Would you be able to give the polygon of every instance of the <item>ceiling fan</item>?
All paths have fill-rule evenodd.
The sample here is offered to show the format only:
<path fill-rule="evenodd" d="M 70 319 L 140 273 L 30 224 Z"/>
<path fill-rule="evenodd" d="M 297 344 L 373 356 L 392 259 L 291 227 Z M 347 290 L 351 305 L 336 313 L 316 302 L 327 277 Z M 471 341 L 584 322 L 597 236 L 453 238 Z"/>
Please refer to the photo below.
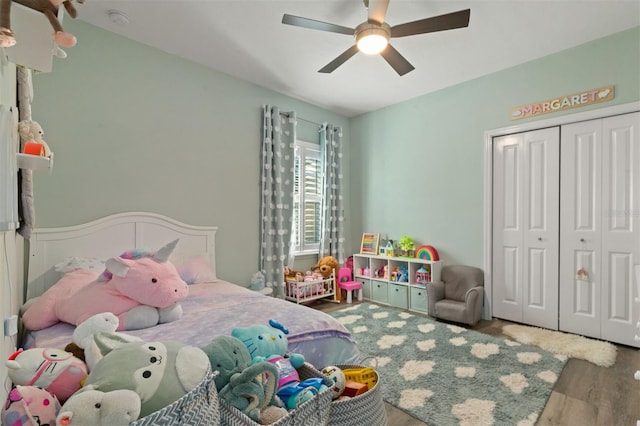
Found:
<path fill-rule="evenodd" d="M 388 25 L 384 20 L 390 0 L 362 0 L 368 9 L 368 20 L 358 25 L 355 29 L 339 25 L 287 14 L 283 14 L 282 23 L 312 29 L 355 36 L 355 44 L 318 71 L 322 73 L 331 73 L 359 51 L 368 54 L 380 54 L 401 77 L 415 68 L 389 43 L 390 38 L 402 37 L 467 27 L 469 23 L 470 9 L 463 10 L 393 26 Z"/>

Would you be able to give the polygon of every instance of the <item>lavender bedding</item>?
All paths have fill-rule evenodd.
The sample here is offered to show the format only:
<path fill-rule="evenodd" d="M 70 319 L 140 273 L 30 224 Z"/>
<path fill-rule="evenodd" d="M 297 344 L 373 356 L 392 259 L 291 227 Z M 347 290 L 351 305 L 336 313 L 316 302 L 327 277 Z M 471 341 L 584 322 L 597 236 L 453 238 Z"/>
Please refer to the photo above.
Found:
<path fill-rule="evenodd" d="M 183 314 L 181 320 L 144 329 L 127 331 L 127 333 L 141 338 L 146 341 L 163 340 L 174 340 L 202 348 L 216 335 L 229 335 L 234 327 L 246 326 L 259 323 L 267 323 L 269 319 L 276 319 L 289 329 L 289 351 L 303 354 L 306 360 L 319 368 L 334 364 L 358 364 L 362 360 L 359 352 L 345 327 L 331 316 L 317 310 L 287 301 L 266 296 L 237 285 L 221 280 L 213 282 L 189 285 L 189 296 L 182 302 Z M 46 329 L 28 333 L 23 342 L 23 348 L 38 347 L 64 348 L 71 341 L 74 326 L 64 323 L 59 323 Z"/>

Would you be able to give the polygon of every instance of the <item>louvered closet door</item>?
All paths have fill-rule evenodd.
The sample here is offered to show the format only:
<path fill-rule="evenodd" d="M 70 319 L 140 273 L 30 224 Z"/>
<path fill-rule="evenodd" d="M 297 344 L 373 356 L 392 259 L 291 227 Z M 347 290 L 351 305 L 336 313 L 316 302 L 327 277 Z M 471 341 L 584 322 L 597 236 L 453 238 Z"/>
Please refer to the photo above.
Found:
<path fill-rule="evenodd" d="M 634 346 L 635 324 L 640 310 L 634 302 L 637 291 L 634 287 L 634 265 L 640 263 L 640 143 L 639 139 L 640 113 L 636 113 L 562 126 L 561 177 L 561 236 L 560 267 L 560 329 L 566 331 Z"/>
<path fill-rule="evenodd" d="M 558 199 L 559 183 L 559 127 L 545 129 L 495 138 L 493 144 L 493 248 L 492 252 L 493 262 L 493 316 L 505 319 L 553 329 L 558 329 L 558 249 L 559 203 Z"/>

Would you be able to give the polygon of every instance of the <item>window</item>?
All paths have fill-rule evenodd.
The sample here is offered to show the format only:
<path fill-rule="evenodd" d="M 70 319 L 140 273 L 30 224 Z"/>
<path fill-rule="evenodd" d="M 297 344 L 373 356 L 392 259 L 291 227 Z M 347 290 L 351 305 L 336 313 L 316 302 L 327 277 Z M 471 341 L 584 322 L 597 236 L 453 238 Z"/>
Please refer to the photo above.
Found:
<path fill-rule="evenodd" d="M 322 194 L 322 170 L 319 145 L 301 141 L 296 141 L 294 150 L 295 154 L 294 165 L 293 240 L 293 252 L 297 254 L 310 253 L 317 253 L 319 249 L 320 237 L 320 221 Z"/>

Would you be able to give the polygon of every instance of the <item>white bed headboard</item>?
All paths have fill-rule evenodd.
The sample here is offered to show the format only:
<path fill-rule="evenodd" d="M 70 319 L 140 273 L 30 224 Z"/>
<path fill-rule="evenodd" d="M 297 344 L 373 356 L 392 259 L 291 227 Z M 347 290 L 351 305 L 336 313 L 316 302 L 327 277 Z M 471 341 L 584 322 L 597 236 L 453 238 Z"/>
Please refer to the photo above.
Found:
<path fill-rule="evenodd" d="M 215 276 L 215 235 L 218 227 L 188 225 L 159 214 L 143 212 L 127 212 L 107 216 L 84 224 L 66 227 L 33 229 L 29 244 L 30 257 L 29 255 L 27 300 L 39 295 L 60 279 L 60 274 L 54 270 L 53 266 L 71 256 L 105 259 L 119 255 L 127 250 L 138 248 L 158 249 L 176 238 L 180 240 L 173 255 L 185 256 L 206 255 L 210 262 Z"/>

